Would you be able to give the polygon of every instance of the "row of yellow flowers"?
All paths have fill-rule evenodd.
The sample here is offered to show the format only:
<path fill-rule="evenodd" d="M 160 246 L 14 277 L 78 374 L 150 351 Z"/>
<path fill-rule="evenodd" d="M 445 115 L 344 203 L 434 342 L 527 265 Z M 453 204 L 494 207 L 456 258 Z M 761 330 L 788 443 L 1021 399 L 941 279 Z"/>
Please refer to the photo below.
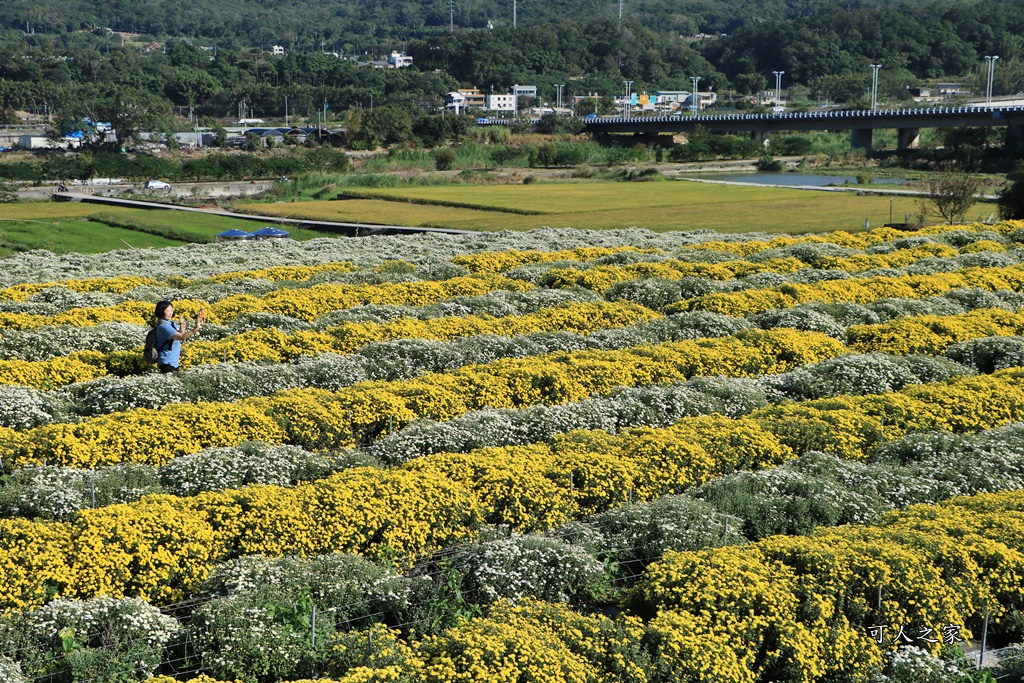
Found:
<path fill-rule="evenodd" d="M 979 288 L 990 291 L 1006 290 L 1021 291 L 1024 286 L 1024 264 L 998 268 L 972 268 L 957 272 L 928 275 L 910 275 L 895 277 L 854 278 L 819 282 L 811 285 L 788 284 L 762 289 L 755 289 L 726 293 L 714 293 L 675 303 L 665 308 L 668 313 L 700 310 L 716 312 L 734 316 L 745 316 L 775 309 L 783 309 L 810 302 L 846 302 L 867 304 L 882 298 L 902 298 L 917 299 L 938 295 L 959 288 Z"/>
<path fill-rule="evenodd" d="M 654 320 L 660 315 L 641 306 L 604 302 L 589 302 L 543 309 L 535 313 L 495 318 L 484 316 L 449 316 L 431 319 L 402 318 L 384 323 L 360 323 L 348 322 L 326 328 L 323 332 L 305 331 L 287 334 L 275 328 L 254 330 L 218 341 L 196 342 L 183 347 L 182 366 L 187 367 L 223 360 L 280 362 L 327 352 L 347 354 L 371 343 L 399 339 L 451 340 L 455 338 L 486 334 L 512 336 L 541 331 L 569 331 L 582 334 Z"/>
<path fill-rule="evenodd" d="M 319 274 L 352 272 L 358 268 L 351 262 L 334 262 L 308 266 L 283 266 L 233 271 L 196 279 L 173 276 L 161 279 L 141 276 L 125 276 L 82 278 L 14 285 L 0 290 L 0 300 L 22 301 L 37 293 L 53 287 L 62 287 L 79 292 L 105 292 L 122 294 L 140 286 L 164 286 L 182 288 L 204 283 L 219 283 L 245 279 L 263 279 L 275 282 L 304 282 Z M 450 260 L 476 274 L 499 273 L 524 264 L 563 261 L 586 261 L 625 252 L 648 254 L 665 254 L 664 248 L 614 247 L 581 247 L 557 251 L 513 250 L 481 253 L 456 257 Z M 747 240 L 731 242 L 710 241 L 679 248 L 678 252 L 695 251 L 712 251 L 737 254 L 741 258 L 768 250 L 802 244 L 828 244 L 859 249 L 904 238 L 907 234 L 887 228 L 857 233 L 841 232 L 801 237 L 780 236 L 769 240 Z M 907 266 L 924 257 L 945 256 L 982 251 L 1006 251 L 1001 244 L 988 240 L 971 243 L 958 250 L 944 245 L 926 244 L 884 255 L 861 254 L 849 257 L 824 258 L 824 267 L 842 269 L 854 272 L 871 268 Z M 993 226 L 976 224 L 965 229 L 1009 232 L 1019 228 L 1020 221 L 1012 221 Z M 938 234 L 950 230 L 949 226 L 935 226 L 924 230 L 919 234 Z M 779 259 L 779 272 L 791 272 L 789 259 Z M 712 269 L 708 276 L 724 280 L 724 270 Z M 563 271 L 562 280 L 569 281 L 574 270 Z M 685 265 L 673 261 L 677 270 Z"/>
<path fill-rule="evenodd" d="M 643 368 L 635 365 L 648 352 L 641 348 L 616 351 L 590 351 L 539 358 L 501 360 L 486 366 L 467 367 L 449 375 L 430 375 L 406 382 L 367 382 L 333 393 L 311 390 L 292 391 L 269 399 L 251 399 L 236 405 L 205 404 L 168 406 L 159 412 L 142 410 L 104 416 L 75 425 L 47 425 L 12 437 L 0 449 L 0 456 L 25 465 L 45 461 L 89 467 L 102 462 L 142 459 L 158 466 L 176 455 L 215 445 L 230 445 L 247 438 L 271 441 L 285 440 L 312 447 L 352 443 L 353 435 L 368 435 L 389 420 L 392 427 L 424 415 L 444 419 L 487 405 L 497 407 L 580 400 L 589 391 L 604 392 L 621 381 L 624 386 L 647 383 Z M 659 360 L 656 382 L 706 374 L 757 375 L 763 362 L 780 371 L 773 354 L 786 354 L 786 347 L 806 338 L 811 346 L 799 356 L 801 364 L 839 355 L 845 350 L 841 343 L 815 334 L 782 329 L 770 333 L 778 345 L 765 349 L 766 332 L 747 331 L 737 338 L 663 344 L 650 351 L 652 357 L 665 356 Z M 1024 332 L 1024 314 L 995 309 L 983 309 L 955 316 L 925 316 L 902 318 L 882 324 L 854 326 L 849 329 L 850 349 L 861 352 L 941 354 L 955 342 L 986 337 L 1018 335 Z M 40 387 L 93 377 L 104 372 L 78 357 L 102 358 L 97 352 L 83 352 L 74 358 L 40 362 L 0 361 L 0 376 L 17 383 Z M 585 304 L 554 310 L 556 324 L 611 325 L 649 316 L 642 309 L 608 304 Z M 578 383 L 573 365 L 578 362 L 600 366 L 600 384 Z M 219 430 L 210 423 L 218 413 L 225 421 Z M 156 432 L 181 433 L 169 441 Z M 752 347 L 758 351 L 745 362 L 743 354 Z M 441 319 L 420 324 L 456 322 L 460 319 Z M 376 413 L 366 402 L 378 400 Z"/>
<path fill-rule="evenodd" d="M 191 279 L 180 276 L 172 276 L 161 279 L 141 276 L 122 276 L 87 278 L 76 278 L 54 281 L 21 284 L 0 289 L 0 300 L 13 301 L 23 301 L 38 293 L 54 287 L 60 287 L 79 292 L 100 292 L 122 294 L 141 286 L 166 286 L 174 288 L 183 288 L 205 283 L 220 283 L 245 279 L 263 279 L 275 282 L 285 281 L 304 282 L 317 275 L 325 273 L 347 273 L 357 269 L 351 262 L 323 263 L 315 266 L 280 266 L 249 270 L 234 271 L 203 278 Z"/>
<path fill-rule="evenodd" d="M 140 276 L 118 276 L 108 277 L 87 278 L 20 284 L 0 289 L 0 300 L 20 302 L 33 295 L 54 287 L 62 287 L 78 292 L 103 292 L 121 294 L 141 286 L 158 285 L 159 281 L 153 278 Z"/>
<path fill-rule="evenodd" d="M 541 331 L 571 331 L 583 334 L 653 320 L 661 316 L 638 305 L 619 302 L 590 302 L 543 309 L 533 314 L 495 318 L 479 316 L 445 317 L 425 320 L 404 318 L 384 323 L 344 323 L 319 331 L 301 331 L 289 334 L 274 328 L 262 328 L 214 341 L 194 341 L 182 347 L 181 368 L 225 361 L 248 361 L 281 362 L 324 353 L 346 354 L 373 342 L 407 338 L 446 340 L 481 334 L 516 335 Z M 0 384 L 15 384 L 46 390 L 111 374 L 120 375 L 134 374 L 146 369 L 141 360 L 142 345 L 134 349 L 106 352 L 82 351 L 66 356 L 40 361 L 0 360 Z"/>
<path fill-rule="evenodd" d="M 853 249 L 862 249 L 907 238 L 907 233 L 890 228 L 880 228 L 856 233 L 840 231 L 799 237 L 781 236 L 766 240 L 709 241 L 678 247 L 676 252 L 716 252 L 732 254 L 744 258 L 766 251 L 804 244 L 811 245 L 830 244 Z M 642 249 L 627 247 L 610 249 L 584 248 L 549 252 L 513 250 L 462 255 L 450 260 L 475 273 L 497 273 L 528 264 L 575 260 L 591 260 L 623 251 L 657 254 L 665 251 L 661 249 Z M 967 226 L 955 226 L 941 225 L 931 226 L 915 233 L 925 235 L 938 235 L 952 231 L 995 232 L 1005 235 L 1024 227 L 1024 221 L 1007 221 L 994 225 L 974 224 Z M 999 251 L 1004 250 L 1000 244 L 989 241 L 997 246 Z"/>
<path fill-rule="evenodd" d="M 755 262 L 738 260 L 715 263 L 672 260 L 656 262 L 642 262 L 620 266 L 606 265 L 583 268 L 553 268 L 544 276 L 543 285 L 559 288 L 578 286 L 602 293 L 615 284 L 641 278 L 660 278 L 673 280 L 691 276 L 723 281 L 765 272 L 790 274 L 811 266 L 795 257 L 784 257 Z M 912 264 L 921 259 L 953 256 L 959 253 L 955 248 L 938 244 L 926 244 L 888 254 L 861 254 L 850 257 L 824 257 L 815 267 L 823 269 L 839 269 L 851 272 L 882 268 L 897 268 Z M 992 244 L 993 250 L 1006 251 L 1001 245 Z"/>
<path fill-rule="evenodd" d="M 899 393 L 862 397 L 846 397 L 768 408 L 736 420 L 717 416 L 690 418 L 664 429 L 636 428 L 614 436 L 598 431 L 572 432 L 547 444 L 478 450 L 467 454 L 438 453 L 390 470 L 359 468 L 293 488 L 265 486 L 205 493 L 189 498 L 154 494 L 137 502 L 84 511 L 71 524 L 0 520 L 0 604 L 9 607 L 36 606 L 55 592 L 66 595 L 138 595 L 159 604 L 175 600 L 202 581 L 217 562 L 242 554 L 313 554 L 337 551 L 411 558 L 473 535 L 481 522 L 506 525 L 518 531 L 542 529 L 634 500 L 647 499 L 678 491 L 736 469 L 757 469 L 777 464 L 808 448 L 829 449 L 859 459 L 883 441 L 911 432 L 933 430 L 964 432 L 995 427 L 1024 417 L 1024 369 L 907 388 Z"/>
<path fill-rule="evenodd" d="M 209 304 L 196 300 L 184 299 L 175 302 L 176 314 L 194 318 L 200 308 L 205 308 L 207 322 L 226 323 L 239 316 L 258 312 L 282 314 L 309 321 L 327 313 L 364 304 L 384 304 L 422 306 L 458 296 L 476 296 L 497 290 L 525 291 L 533 287 L 523 282 L 493 275 L 460 277 L 441 281 L 422 281 L 368 285 L 321 284 L 297 289 L 276 289 L 261 297 L 245 294 L 234 295 Z M 20 313 L 0 312 L 0 326 L 11 329 L 32 329 L 49 325 L 87 326 L 114 321 L 148 324 L 152 323 L 153 303 L 142 301 L 127 301 L 115 306 L 78 308 L 50 316 Z"/>
<path fill-rule="evenodd" d="M 140 409 L 98 417 L 75 424 L 50 424 L 20 433 L 10 431 L 0 442 L 0 457 L 20 465 L 48 462 L 88 468 L 101 463 L 140 461 L 159 466 L 180 455 L 210 447 L 234 445 L 246 439 L 279 443 L 285 441 L 310 448 L 346 446 L 417 418 L 448 419 L 485 406 L 504 408 L 575 402 L 617 387 L 676 381 L 696 375 L 753 376 L 781 372 L 845 353 L 844 344 L 819 333 L 782 329 L 768 331 L 745 330 L 733 337 L 676 342 L 608 351 L 559 352 L 539 357 L 501 359 L 488 364 L 467 366 L 450 373 L 424 375 L 407 381 L 359 383 L 335 392 L 312 389 L 293 390 L 264 398 L 253 398 L 234 403 L 175 404 L 158 410 Z"/>
<path fill-rule="evenodd" d="M 1008 610 L 1024 608 L 1024 598 L 1019 589 L 1024 573 L 1024 493 L 1017 491 L 956 499 L 934 506 L 919 506 L 889 515 L 879 524 L 864 527 L 852 526 L 818 531 L 808 537 L 773 537 L 753 544 L 687 553 L 674 553 L 648 568 L 647 575 L 631 596 L 634 609 L 645 615 L 689 626 L 688 634 L 720 642 L 715 655 L 729 663 L 735 662 L 744 674 L 720 679 L 730 681 L 765 680 L 771 670 L 797 671 L 799 680 L 809 681 L 857 670 L 877 661 L 881 650 L 876 638 L 887 648 L 894 646 L 901 626 L 914 636 L 930 633 L 931 642 L 918 640 L 919 645 L 935 650 L 942 642 L 944 626 L 960 626 L 966 638 L 987 611 L 996 623 Z M 756 649 L 770 637 L 777 643 L 768 657 L 758 658 Z M 881 610 L 876 604 L 881 589 Z"/>
<path fill-rule="evenodd" d="M 334 655 L 327 664 L 329 678 L 318 678 L 316 683 L 395 683 L 414 680 L 429 683 L 520 683 L 527 680 L 533 683 L 646 683 L 651 672 L 644 667 L 644 637 L 648 630 L 639 618 L 627 616 L 612 619 L 602 615 L 583 615 L 564 605 L 525 599 L 514 605 L 504 602 L 493 605 L 486 616 L 466 621 L 438 635 L 407 644 L 396 630 L 377 624 L 364 631 L 337 634 L 332 641 Z M 201 674 L 189 683 L 223 683 Z M 147 683 L 177 683 L 171 677 L 156 676 Z M 354 660 L 361 663 L 353 667 L 348 663 Z M 315 683 L 309 679 L 293 683 Z"/>
<path fill-rule="evenodd" d="M 1024 574 L 1024 495 L 1020 491 L 960 498 L 933 506 L 917 506 L 891 514 L 879 524 L 820 530 L 807 537 L 772 537 L 756 543 L 693 552 L 671 553 L 651 567 L 629 597 L 627 615 L 615 618 L 581 614 L 568 607 L 531 600 L 495 604 L 487 615 L 457 625 L 440 634 L 409 643 L 381 624 L 370 628 L 377 647 L 362 657 L 359 666 L 328 671 L 334 683 L 379 683 L 408 680 L 441 683 L 476 681 L 515 683 L 522 681 L 588 683 L 592 681 L 643 683 L 656 675 L 660 680 L 753 683 L 775 679 L 784 670 L 787 679 L 809 683 L 825 678 L 864 679 L 883 665 L 883 653 L 896 646 L 899 631 L 931 651 L 956 638 L 969 639 L 986 612 L 995 624 L 1010 611 L 1024 608 L 1019 586 Z M 366 632 L 336 635 L 335 650 L 343 663 L 349 651 L 365 652 Z M 220 683 L 204 675 L 195 683 Z M 172 683 L 171 679 L 156 677 L 153 683 Z"/>
<path fill-rule="evenodd" d="M 405 318 L 385 323 L 347 323 L 319 332 L 306 331 L 288 334 L 276 329 L 256 330 L 217 341 L 192 343 L 184 347 L 182 366 L 187 367 L 224 360 L 281 362 L 327 352 L 349 353 L 368 343 L 403 338 L 446 340 L 477 334 L 511 335 L 544 330 L 569 330 L 584 333 L 656 319 L 657 314 L 630 304 L 597 302 L 544 309 L 535 314 L 490 319 L 478 316 L 451 317 L 423 320 Z M 846 333 L 850 349 L 859 352 L 881 352 L 901 355 L 915 353 L 940 355 L 953 343 L 990 336 L 1014 336 L 1024 333 L 1024 314 L 998 309 L 979 309 L 963 314 L 948 316 L 909 316 L 878 324 L 851 326 Z M 77 352 L 67 357 L 38 361 L 0 360 L 0 384 L 15 384 L 41 389 L 50 389 L 111 374 L 130 374 L 140 363 L 140 349 L 105 353 L 90 351 Z"/>
<path fill-rule="evenodd" d="M 950 316 L 929 315 L 900 317 L 883 323 L 868 325 L 855 325 L 847 328 L 847 341 L 851 349 L 861 352 L 877 351 L 896 355 L 913 354 L 923 354 L 938 355 L 944 353 L 953 343 L 988 337 L 1024 335 L 1024 312 L 1015 313 L 1002 309 L 977 309 L 967 313 Z"/>

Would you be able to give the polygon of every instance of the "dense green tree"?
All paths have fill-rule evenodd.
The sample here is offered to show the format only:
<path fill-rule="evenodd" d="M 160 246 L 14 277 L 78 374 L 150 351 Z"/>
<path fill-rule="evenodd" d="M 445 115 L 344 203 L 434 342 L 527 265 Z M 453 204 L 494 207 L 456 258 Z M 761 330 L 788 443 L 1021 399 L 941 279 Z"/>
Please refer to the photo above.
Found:
<path fill-rule="evenodd" d="M 1007 185 L 1000 191 L 998 203 L 1000 217 L 1004 219 L 1024 219 L 1024 162 L 1019 162 L 1014 170 L 1007 175 Z"/>

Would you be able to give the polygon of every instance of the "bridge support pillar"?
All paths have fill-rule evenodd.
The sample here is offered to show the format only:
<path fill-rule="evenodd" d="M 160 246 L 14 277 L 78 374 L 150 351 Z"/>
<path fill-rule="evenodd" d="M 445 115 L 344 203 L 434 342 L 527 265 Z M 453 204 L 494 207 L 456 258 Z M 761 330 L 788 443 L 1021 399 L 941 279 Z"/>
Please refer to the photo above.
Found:
<path fill-rule="evenodd" d="M 851 147 L 855 149 L 863 149 L 869 152 L 872 150 L 872 145 L 873 129 L 859 129 L 855 128 L 851 130 Z"/>
<path fill-rule="evenodd" d="M 757 129 L 751 131 L 751 140 L 761 143 L 765 146 L 768 144 L 770 135 L 769 131 L 765 130 L 755 130 Z"/>
<path fill-rule="evenodd" d="M 1024 152 L 1024 126 L 1009 125 L 1006 130 L 1005 146 L 1007 151 L 1020 152 Z"/>
<path fill-rule="evenodd" d="M 916 128 L 900 128 L 898 131 L 898 150 L 903 151 L 901 150 L 915 149 L 919 148 L 920 140 L 920 129 Z"/>
<path fill-rule="evenodd" d="M 634 134 L 634 139 L 640 143 L 650 145 L 653 147 L 671 148 L 674 144 L 673 136 L 670 134 L 665 134 L 644 132 Z"/>

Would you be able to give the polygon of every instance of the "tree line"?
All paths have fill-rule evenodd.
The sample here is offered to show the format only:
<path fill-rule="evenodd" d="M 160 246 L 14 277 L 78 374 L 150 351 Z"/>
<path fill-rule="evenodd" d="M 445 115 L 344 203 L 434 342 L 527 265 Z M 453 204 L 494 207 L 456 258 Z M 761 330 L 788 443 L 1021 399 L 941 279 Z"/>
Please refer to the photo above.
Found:
<path fill-rule="evenodd" d="M 0 108 L 82 112 L 103 109 L 96 103 L 121 96 L 135 102 L 129 109 L 157 110 L 169 117 L 173 107 L 190 108 L 195 114 L 223 117 L 245 112 L 249 117 L 283 116 L 286 104 L 293 115 L 336 117 L 346 110 L 385 104 L 432 109 L 440 106 L 445 93 L 462 85 L 502 94 L 514 83 L 537 85 L 541 100 L 554 101 L 556 83 L 565 85 L 563 96 L 622 93 L 624 80 L 631 80 L 634 93 L 690 89 L 692 76 L 700 76 L 700 88 L 720 93 L 754 94 L 771 87 L 771 71 L 785 71 L 784 87 L 797 86 L 811 98 L 847 101 L 862 99 L 870 80 L 869 63 L 882 63 L 878 85 L 884 99 L 908 98 L 906 87 L 931 79 L 965 79 L 961 85 L 981 92 L 986 77 L 984 55 L 998 54 L 994 91 L 1015 92 L 1024 88 L 1024 0 L 982 0 L 969 6 L 958 3 L 841 9 L 809 5 L 804 16 L 745 23 L 729 35 L 694 41 L 678 32 L 678 21 L 654 29 L 635 18 L 622 21 L 600 17 L 482 30 L 435 31 L 400 43 L 415 58 L 412 69 L 372 69 L 321 51 L 289 51 L 283 58 L 255 49 L 256 39 L 248 38 L 249 49 L 202 46 L 196 40 L 168 39 L 158 51 L 147 53 L 94 33 L 28 35 L 10 30 L 0 35 Z M 288 30 L 281 22 L 273 25 L 281 42 L 288 43 Z M 14 2 L 6 13 L 10 24 L 20 4 Z M 746 7 L 746 0 L 735 0 L 736 8 Z M 702 21 L 715 22 L 706 12 Z"/>

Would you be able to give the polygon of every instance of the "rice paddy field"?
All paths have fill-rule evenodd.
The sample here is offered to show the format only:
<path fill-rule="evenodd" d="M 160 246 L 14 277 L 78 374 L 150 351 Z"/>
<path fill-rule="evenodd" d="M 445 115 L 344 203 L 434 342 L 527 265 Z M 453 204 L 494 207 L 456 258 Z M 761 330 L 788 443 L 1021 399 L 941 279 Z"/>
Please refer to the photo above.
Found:
<path fill-rule="evenodd" d="M 917 198 L 902 196 L 890 197 L 865 194 L 722 185 L 677 181 L 655 182 L 560 182 L 506 185 L 463 185 L 368 189 L 345 188 L 343 200 L 244 205 L 246 211 L 267 215 L 324 220 L 477 230 L 523 230 L 544 227 L 560 228 L 615 229 L 629 226 L 658 231 L 709 229 L 725 232 L 747 232 L 752 229 L 782 233 L 861 229 L 866 219 L 871 226 L 880 226 L 893 220 L 902 222 L 907 214 L 916 215 L 919 210 Z M 991 213 L 978 206 L 979 213 Z"/>
<path fill-rule="evenodd" d="M 980 641 L 1000 656 L 991 676 L 1020 676 L 1024 628 L 1024 222 L 927 227 L 912 234 L 884 228 L 799 235 L 631 230 L 544 230 L 181 246 L 62 256 L 34 250 L 7 257 L 0 274 L 0 681 L 233 682 L 633 682 L 973 681 Z M 159 374 L 141 356 L 155 301 L 171 298 L 189 328 L 202 307 L 208 322 L 184 345 L 179 374 Z M 540 195 L 530 209 L 559 208 Z"/>

